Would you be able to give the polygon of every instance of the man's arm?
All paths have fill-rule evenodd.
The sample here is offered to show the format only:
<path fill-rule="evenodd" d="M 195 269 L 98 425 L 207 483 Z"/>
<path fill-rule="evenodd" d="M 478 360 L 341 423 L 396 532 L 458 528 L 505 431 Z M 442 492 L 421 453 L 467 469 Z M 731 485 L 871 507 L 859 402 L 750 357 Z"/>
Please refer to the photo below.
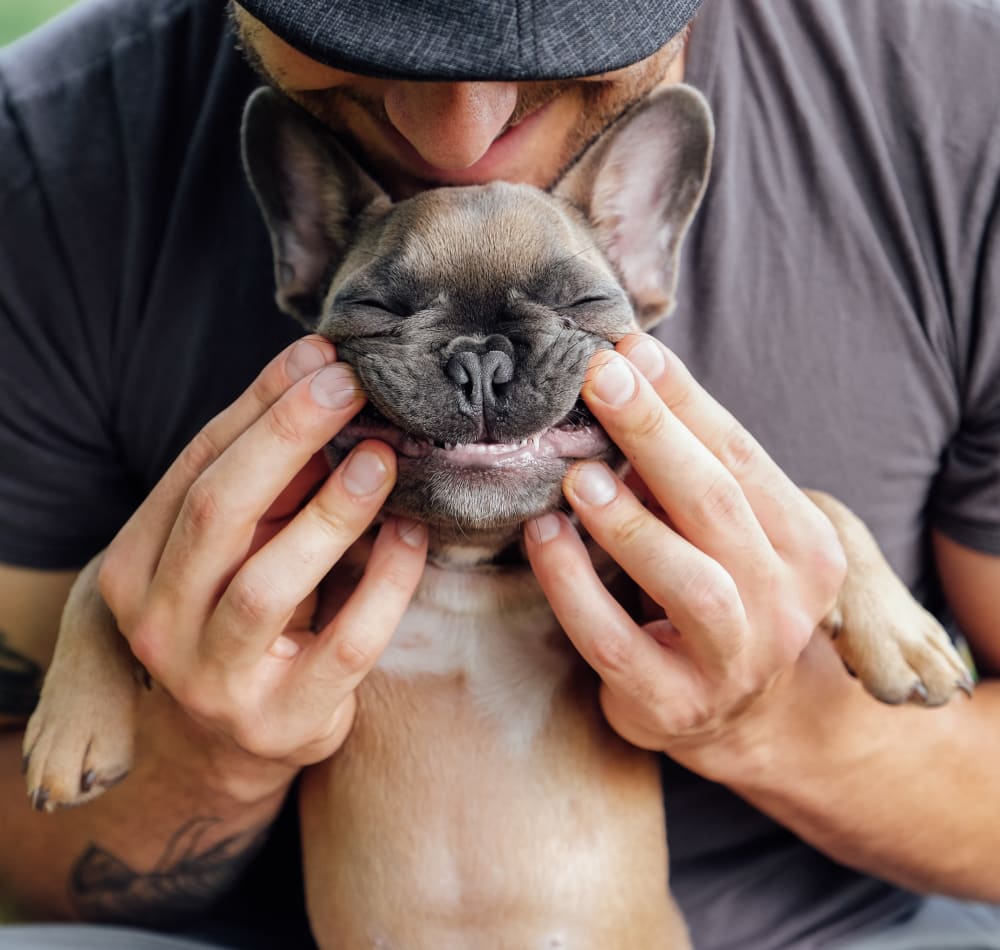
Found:
<path fill-rule="evenodd" d="M 571 523 L 560 515 L 530 526 L 524 537 L 534 569 L 568 635 L 602 678 L 601 702 L 610 724 L 628 740 L 669 755 L 696 773 L 728 786 L 809 842 L 844 863 L 918 890 L 1000 902 L 1000 827 L 994 817 L 1000 783 L 1000 758 L 991 754 L 1000 720 L 1000 680 L 982 683 L 970 702 L 960 697 L 946 707 L 932 710 L 881 705 L 848 676 L 828 637 L 811 633 L 829 610 L 840 580 L 828 534 L 801 510 L 800 493 L 739 424 L 694 381 L 675 356 L 653 341 L 660 354 L 635 354 L 637 337 L 619 345 L 646 370 L 614 405 L 594 397 L 591 380 L 583 393 L 595 414 L 630 458 L 662 511 L 648 509 L 608 470 L 596 492 L 575 469 L 563 487 L 583 525 L 671 618 L 639 627 L 603 588 Z M 994 592 L 1000 580 L 1000 562 L 937 539 L 945 585 L 988 671 L 997 667 L 1000 621 Z"/>
<path fill-rule="evenodd" d="M 1000 558 L 978 553 L 937 533 L 934 546 L 946 594 L 970 642 L 984 678 L 971 702 L 960 699 L 941 709 L 891 708 L 872 701 L 843 671 L 829 641 L 819 636 L 752 720 L 707 757 L 695 754 L 718 778 L 835 859 L 917 890 L 1000 903 L 1000 831 L 994 813 L 1000 785 L 1000 759 L 994 754 L 1000 714 L 1000 681 L 994 678 L 1000 667 Z"/>
<path fill-rule="evenodd" d="M 235 787 L 207 784 L 195 758 L 178 756 L 181 747 L 167 738 L 180 725 L 179 740 L 191 730 L 163 694 L 144 696 L 144 733 L 156 737 L 157 748 L 140 742 L 140 758 L 129 780 L 86 807 L 45 815 L 31 809 L 21 771 L 23 726 L 35 700 L 53 646 L 63 602 L 74 579 L 74 572 L 41 572 L 0 565 L 0 822 L 0 891 L 26 914 L 48 918 L 85 918 L 151 923 L 199 910 L 225 890 L 251 856 L 281 803 L 283 791 L 255 801 L 241 799 Z"/>
<path fill-rule="evenodd" d="M 920 892 L 951 894 L 958 897 L 1000 903 L 1000 829 L 996 821 L 996 803 L 1000 787 L 1000 759 L 994 754 L 1000 714 L 1000 680 L 984 679 L 971 701 L 959 697 L 943 708 L 888 707 L 873 700 L 845 673 L 829 639 L 819 633 L 801 658 L 740 724 L 715 744 L 679 750 L 675 756 L 689 767 L 725 784 L 836 860 Z M 994 636 L 988 649 L 976 655 L 996 654 L 1000 640 L 1000 618 L 993 616 Z M 991 559 L 991 585 L 980 592 L 996 591 L 1000 582 L 1000 559 Z"/>
<path fill-rule="evenodd" d="M 394 482 L 395 456 L 384 443 L 364 442 L 332 473 L 318 452 L 363 403 L 355 379 L 324 340 L 313 338 L 278 355 L 245 393 L 207 425 L 186 448 L 103 554 L 100 587 L 120 629 L 152 678 L 153 688 L 140 694 L 133 769 L 123 782 L 93 802 L 49 816 L 30 813 L 23 784 L 19 733 L 0 736 L 0 884 L 31 913 L 158 925 L 204 908 L 225 890 L 254 851 L 300 768 L 331 756 L 348 734 L 355 708 L 353 691 L 384 649 L 423 572 L 427 531 L 389 517 L 379 529 L 363 577 L 330 594 L 341 604 L 332 616 L 319 595 L 320 584 L 378 513 Z M 19 588 L 0 601 L 0 624 L 43 608 L 45 586 L 40 581 L 33 605 Z M 11 647 L 33 660 L 51 647 L 51 628 L 11 631 Z M 81 619 L 69 609 L 62 628 Z"/>

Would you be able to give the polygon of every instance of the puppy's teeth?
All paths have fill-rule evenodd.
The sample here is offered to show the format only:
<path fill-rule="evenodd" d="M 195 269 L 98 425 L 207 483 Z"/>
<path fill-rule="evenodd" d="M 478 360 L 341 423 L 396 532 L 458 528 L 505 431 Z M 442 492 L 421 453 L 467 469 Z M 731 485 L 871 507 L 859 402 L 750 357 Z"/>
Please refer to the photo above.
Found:
<path fill-rule="evenodd" d="M 541 438 L 538 434 L 531 439 L 533 449 L 536 451 L 539 451 Z"/>

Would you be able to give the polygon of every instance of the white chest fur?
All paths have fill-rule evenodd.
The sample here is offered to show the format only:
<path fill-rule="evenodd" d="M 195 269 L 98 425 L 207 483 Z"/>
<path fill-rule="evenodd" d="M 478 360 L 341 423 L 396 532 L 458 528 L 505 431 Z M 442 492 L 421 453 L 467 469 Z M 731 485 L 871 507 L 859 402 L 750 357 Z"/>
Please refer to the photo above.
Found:
<path fill-rule="evenodd" d="M 462 676 L 475 708 L 500 728 L 512 751 L 526 748 L 546 720 L 554 692 L 570 672 L 577 658 L 529 569 L 451 570 L 428 565 L 409 609 L 377 666 L 387 676 Z"/>

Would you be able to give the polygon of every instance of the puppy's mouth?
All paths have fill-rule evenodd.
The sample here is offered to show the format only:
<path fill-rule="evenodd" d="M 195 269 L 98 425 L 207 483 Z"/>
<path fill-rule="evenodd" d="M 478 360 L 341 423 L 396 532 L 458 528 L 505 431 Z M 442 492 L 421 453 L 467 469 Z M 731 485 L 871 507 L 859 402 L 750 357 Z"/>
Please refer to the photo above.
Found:
<path fill-rule="evenodd" d="M 333 449 L 345 454 L 363 439 L 372 438 L 388 443 L 402 460 L 426 461 L 461 469 L 486 469 L 511 468 L 551 460 L 571 460 L 593 458 L 606 452 L 613 443 L 582 402 L 578 402 L 567 416 L 558 423 L 521 440 L 502 442 L 486 438 L 468 443 L 453 443 L 429 439 L 409 433 L 391 422 L 369 404 L 332 440 Z"/>

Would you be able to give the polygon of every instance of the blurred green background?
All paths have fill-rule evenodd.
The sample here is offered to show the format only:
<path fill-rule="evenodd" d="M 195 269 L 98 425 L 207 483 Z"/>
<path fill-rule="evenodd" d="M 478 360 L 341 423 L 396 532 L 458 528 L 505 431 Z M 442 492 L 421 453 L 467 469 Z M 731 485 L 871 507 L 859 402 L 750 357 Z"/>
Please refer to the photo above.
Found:
<path fill-rule="evenodd" d="M 0 0 L 0 46 L 5 45 L 71 5 L 74 0 Z"/>

